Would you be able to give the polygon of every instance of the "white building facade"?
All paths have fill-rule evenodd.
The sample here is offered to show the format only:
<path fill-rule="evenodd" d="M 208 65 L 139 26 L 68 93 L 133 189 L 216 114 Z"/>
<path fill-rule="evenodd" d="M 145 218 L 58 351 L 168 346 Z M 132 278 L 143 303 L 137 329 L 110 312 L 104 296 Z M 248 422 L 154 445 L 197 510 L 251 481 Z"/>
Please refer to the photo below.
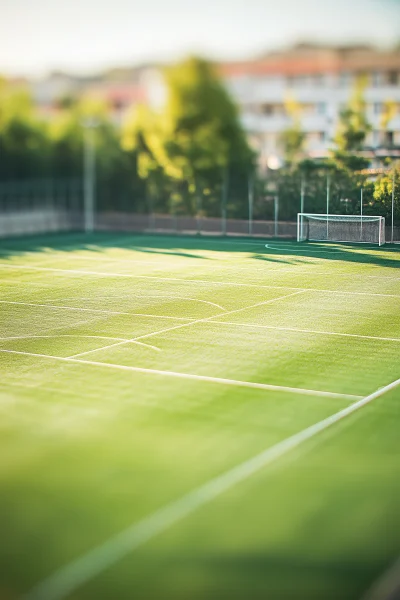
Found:
<path fill-rule="evenodd" d="M 283 131 L 293 125 L 293 116 L 286 111 L 288 98 L 298 106 L 298 120 L 305 137 L 305 153 L 315 158 L 327 156 L 337 129 L 339 114 L 349 101 L 357 80 L 362 76 L 367 85 L 365 89 L 366 115 L 372 129 L 366 140 L 366 148 L 376 155 L 383 149 L 400 150 L 400 52 L 379 52 L 370 48 L 327 48 L 305 45 L 301 45 L 285 52 L 275 53 L 255 61 L 222 65 L 221 69 L 226 85 L 240 107 L 242 122 L 253 144 L 259 150 L 263 164 L 283 159 L 281 139 Z M 383 127 L 383 114 L 390 103 L 392 115 Z"/>

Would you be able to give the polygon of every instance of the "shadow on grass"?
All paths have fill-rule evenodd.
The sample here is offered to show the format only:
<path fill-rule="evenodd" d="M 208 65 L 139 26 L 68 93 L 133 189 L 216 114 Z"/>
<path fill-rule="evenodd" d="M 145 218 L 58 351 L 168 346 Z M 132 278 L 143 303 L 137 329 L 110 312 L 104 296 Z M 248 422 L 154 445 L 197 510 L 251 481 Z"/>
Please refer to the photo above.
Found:
<path fill-rule="evenodd" d="M 292 240 L 275 240 L 258 238 L 207 236 L 191 236 L 110 232 L 87 235 L 83 233 L 64 233 L 8 238 L 0 240 L 0 261 L 24 253 L 55 251 L 64 252 L 86 251 L 100 254 L 111 248 L 117 248 L 150 254 L 184 257 L 206 260 L 213 260 L 203 252 L 246 253 L 250 259 L 272 263 L 295 264 L 307 262 L 306 258 L 318 258 L 327 261 L 343 261 L 395 268 L 400 267 L 400 247 L 391 246 L 377 247 L 347 244 L 321 243 L 298 243 Z"/>
<path fill-rule="evenodd" d="M 200 568 L 200 572 L 206 573 L 217 574 L 216 579 L 222 583 L 222 588 L 229 581 L 236 594 L 232 594 L 231 598 L 244 598 L 246 589 L 252 591 L 251 598 L 259 598 L 309 600 L 320 600 L 323 596 L 325 600 L 339 600 L 344 592 L 346 598 L 361 598 L 366 589 L 370 587 L 371 583 L 382 571 L 385 565 L 378 561 L 372 564 L 361 560 L 339 560 L 335 559 L 327 560 L 304 557 L 300 555 L 283 555 L 259 552 L 246 554 L 212 555 L 202 561 L 193 568 Z"/>

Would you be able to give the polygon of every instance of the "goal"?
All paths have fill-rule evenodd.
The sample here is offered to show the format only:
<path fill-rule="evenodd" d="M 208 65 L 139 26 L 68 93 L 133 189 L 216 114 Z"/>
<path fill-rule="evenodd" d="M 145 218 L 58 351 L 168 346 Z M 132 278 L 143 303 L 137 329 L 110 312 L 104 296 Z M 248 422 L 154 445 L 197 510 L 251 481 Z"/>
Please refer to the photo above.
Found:
<path fill-rule="evenodd" d="M 298 213 L 297 220 L 297 241 L 323 241 L 378 244 L 380 246 L 385 243 L 385 217 L 377 216 L 345 215 Z"/>

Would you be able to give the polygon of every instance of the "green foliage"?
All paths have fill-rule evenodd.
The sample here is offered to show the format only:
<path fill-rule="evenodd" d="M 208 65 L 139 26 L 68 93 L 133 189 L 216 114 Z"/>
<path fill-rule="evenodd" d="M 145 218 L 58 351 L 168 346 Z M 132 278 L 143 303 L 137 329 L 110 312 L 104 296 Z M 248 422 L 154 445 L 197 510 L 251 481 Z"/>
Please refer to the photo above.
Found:
<path fill-rule="evenodd" d="M 287 97 L 285 103 L 286 113 L 291 117 L 291 125 L 283 131 L 280 137 L 280 141 L 284 152 L 285 161 L 288 165 L 293 166 L 300 161 L 303 155 L 305 136 L 304 132 L 302 132 L 300 122 L 301 106 L 293 97 Z"/>
<path fill-rule="evenodd" d="M 109 120 L 109 112 L 107 104 L 96 98 L 83 98 L 79 100 L 59 102 L 52 119 L 47 122 L 39 116 L 27 89 L 11 87 L 6 81 L 0 80 L 0 180 L 8 181 L 38 178 L 78 177 L 82 175 L 84 123 L 87 118 L 96 118 L 97 126 L 93 133 L 96 147 L 96 159 L 97 195 L 100 206 L 109 207 L 116 205 L 132 206 L 135 202 L 139 204 L 144 195 L 143 186 L 136 174 L 136 157 L 123 151 L 120 145 L 119 132 Z"/>
<path fill-rule="evenodd" d="M 364 91 L 367 83 L 365 78 L 359 77 L 356 81 L 352 96 L 347 106 L 341 111 L 338 129 L 335 140 L 338 150 L 343 153 L 358 151 L 362 149 L 367 134 L 371 128 L 366 117 L 366 105 L 364 95 Z"/>
<path fill-rule="evenodd" d="M 371 200 L 373 206 L 377 213 L 387 218 L 391 218 L 393 183 L 394 181 L 394 219 L 396 223 L 400 223 L 400 166 L 398 163 L 393 165 L 389 172 L 376 180 L 374 187 L 373 197 Z"/>
<path fill-rule="evenodd" d="M 367 82 L 365 77 L 359 77 L 356 81 L 352 96 L 348 104 L 340 113 L 338 129 L 335 138 L 336 147 L 332 153 L 333 159 L 339 169 L 348 169 L 349 171 L 362 170 L 368 166 L 369 160 L 356 154 L 363 149 L 367 133 L 370 131 L 371 127 L 366 117 L 366 105 L 364 96 L 364 92 Z"/>
<path fill-rule="evenodd" d="M 27 91 L 23 87 L 15 89 L 8 85 L 6 81 L 0 80 L 0 179 L 7 176 L 14 179 L 35 176 L 36 172 L 40 171 L 48 158 L 50 148 L 45 123 L 38 118 L 32 101 Z"/>
<path fill-rule="evenodd" d="M 302 157 L 302 152 L 305 138 L 305 134 L 301 130 L 299 125 L 294 124 L 292 127 L 288 128 L 282 133 L 281 138 L 281 142 L 283 146 L 284 150 L 285 161 L 289 164 L 293 164 Z"/>
<path fill-rule="evenodd" d="M 138 175 L 149 182 L 148 194 L 159 196 L 167 189 L 171 191 L 168 201 L 169 207 L 174 212 L 185 211 L 212 214 L 216 213 L 220 204 L 221 188 L 224 169 L 234 170 L 246 176 L 253 167 L 253 155 L 248 145 L 245 134 L 240 125 L 237 110 L 210 63 L 198 58 L 192 58 L 166 69 L 164 75 L 167 94 L 166 104 L 160 113 L 153 113 L 143 106 L 132 113 L 124 125 L 121 145 L 128 152 L 134 151 L 138 153 Z"/>

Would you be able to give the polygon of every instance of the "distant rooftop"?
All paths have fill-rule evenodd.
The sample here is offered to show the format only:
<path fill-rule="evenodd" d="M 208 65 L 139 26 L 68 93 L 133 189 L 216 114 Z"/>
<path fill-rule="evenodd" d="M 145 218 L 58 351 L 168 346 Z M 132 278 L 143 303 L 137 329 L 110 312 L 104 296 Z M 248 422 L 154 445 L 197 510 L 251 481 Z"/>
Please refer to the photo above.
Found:
<path fill-rule="evenodd" d="M 400 49 L 382 50 L 367 44 L 343 45 L 336 45 L 308 42 L 301 42 L 293 46 L 265 53 L 252 60 L 222 63 L 221 68 L 222 74 L 228 76 L 249 74 L 253 75 L 274 74 L 299 75 L 316 74 L 324 72 L 359 72 L 375 70 L 400 70 Z"/>

